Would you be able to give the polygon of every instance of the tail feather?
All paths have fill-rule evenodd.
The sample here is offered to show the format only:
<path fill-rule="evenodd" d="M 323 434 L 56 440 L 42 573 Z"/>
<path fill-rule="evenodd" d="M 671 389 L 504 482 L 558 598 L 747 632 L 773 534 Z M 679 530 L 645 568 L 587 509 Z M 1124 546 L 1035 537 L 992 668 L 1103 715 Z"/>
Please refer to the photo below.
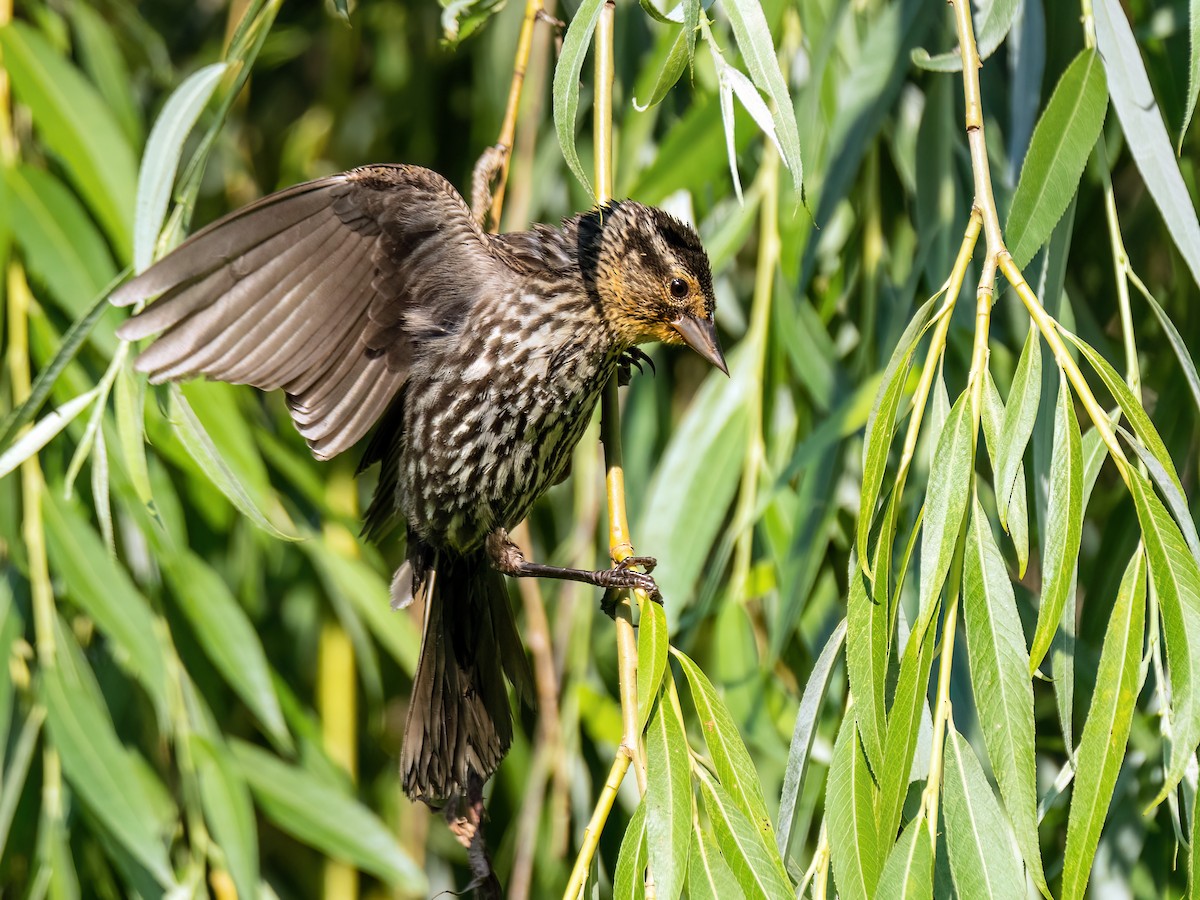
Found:
<path fill-rule="evenodd" d="M 532 679 L 512 614 L 502 576 L 489 566 L 483 554 L 460 557 L 442 553 L 433 567 L 413 566 L 412 590 L 425 601 L 425 624 L 421 649 L 407 717 L 401 763 L 402 785 L 409 796 L 437 806 L 456 796 L 465 796 L 471 784 L 482 784 L 495 772 L 512 742 L 512 718 L 505 682 L 506 673 L 521 694 L 528 695 Z"/>

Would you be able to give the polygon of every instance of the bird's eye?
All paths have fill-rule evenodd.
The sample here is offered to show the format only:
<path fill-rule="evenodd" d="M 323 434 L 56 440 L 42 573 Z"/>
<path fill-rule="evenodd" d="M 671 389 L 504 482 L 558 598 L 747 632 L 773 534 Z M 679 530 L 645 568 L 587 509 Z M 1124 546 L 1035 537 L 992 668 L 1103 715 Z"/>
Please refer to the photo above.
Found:
<path fill-rule="evenodd" d="M 675 278 L 670 281 L 669 290 L 673 298 L 680 300 L 685 299 L 689 292 L 689 287 L 686 281 L 680 278 Z"/>

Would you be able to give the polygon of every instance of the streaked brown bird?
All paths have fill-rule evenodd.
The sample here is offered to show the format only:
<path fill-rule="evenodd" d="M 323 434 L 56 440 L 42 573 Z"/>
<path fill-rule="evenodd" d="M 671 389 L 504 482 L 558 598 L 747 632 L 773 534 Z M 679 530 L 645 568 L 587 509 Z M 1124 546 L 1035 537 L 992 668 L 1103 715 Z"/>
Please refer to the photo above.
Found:
<path fill-rule="evenodd" d="M 511 744 L 512 720 L 503 675 L 527 693 L 530 674 L 500 574 L 565 578 L 605 587 L 655 588 L 650 575 L 622 566 L 597 572 L 528 563 L 507 535 L 548 487 L 562 479 L 606 381 L 641 342 L 685 343 L 725 371 L 713 319 L 714 297 L 708 258 L 694 230 L 663 211 L 625 200 L 566 219 L 560 229 L 540 225 L 522 233 L 486 234 L 451 184 L 428 169 L 377 164 L 303 184 L 264 198 L 212 224 L 112 295 L 117 306 L 162 298 L 122 325 L 119 336 L 130 341 L 160 334 L 136 362 L 154 383 L 195 376 L 285 391 L 294 423 L 318 458 L 328 459 L 354 445 L 378 422 L 359 469 L 381 463 L 378 486 L 366 514 L 365 533 L 376 539 L 403 524 L 407 533 L 407 560 L 392 580 L 397 601 L 423 598 L 426 622 L 406 725 L 400 774 L 407 794 L 433 804 L 478 794 Z"/>

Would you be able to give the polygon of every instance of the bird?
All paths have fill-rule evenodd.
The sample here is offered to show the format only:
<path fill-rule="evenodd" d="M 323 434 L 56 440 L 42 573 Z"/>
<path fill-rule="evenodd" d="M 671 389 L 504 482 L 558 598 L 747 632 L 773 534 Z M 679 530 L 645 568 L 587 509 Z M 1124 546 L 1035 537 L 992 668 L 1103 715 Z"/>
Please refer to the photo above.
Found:
<path fill-rule="evenodd" d="M 377 541 L 399 531 L 406 542 L 405 560 L 392 578 L 393 606 L 421 600 L 425 619 L 400 758 L 401 785 L 410 797 L 435 807 L 480 794 L 508 750 L 513 726 L 505 675 L 519 695 L 530 696 L 531 677 L 502 576 L 565 578 L 607 588 L 640 588 L 658 596 L 647 557 L 593 572 L 531 563 L 507 536 L 548 488 L 563 478 L 605 384 L 620 368 L 644 359 L 636 347 L 649 341 L 688 346 L 728 375 L 714 320 L 715 299 L 709 259 L 695 230 L 663 210 L 629 200 L 611 201 L 552 225 L 501 234 L 488 233 L 449 181 L 427 168 L 400 164 L 367 165 L 273 193 L 209 225 L 110 295 L 112 304 L 142 308 L 117 330 L 126 342 L 157 336 L 134 363 L 154 384 L 199 376 L 284 392 L 293 423 L 318 459 L 335 457 L 368 436 L 358 471 L 380 465 L 377 487 L 365 514 L 364 535 Z"/>

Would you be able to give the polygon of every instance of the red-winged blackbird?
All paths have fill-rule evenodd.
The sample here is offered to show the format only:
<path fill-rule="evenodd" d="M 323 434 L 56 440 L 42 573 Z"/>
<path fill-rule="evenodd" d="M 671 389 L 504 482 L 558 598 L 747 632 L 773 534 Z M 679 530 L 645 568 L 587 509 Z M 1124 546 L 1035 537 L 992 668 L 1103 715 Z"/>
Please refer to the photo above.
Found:
<path fill-rule="evenodd" d="M 502 672 L 522 691 L 531 680 L 500 573 L 567 578 L 607 587 L 655 588 L 650 576 L 625 567 L 593 572 L 529 564 L 506 536 L 545 490 L 565 476 L 572 451 L 588 423 L 604 384 L 637 344 L 649 341 L 688 345 L 725 370 L 713 320 L 714 301 L 709 262 L 695 231 L 661 210 L 624 200 L 570 218 L 558 229 L 539 225 L 524 233 L 484 234 L 459 194 L 441 176 L 419 167 L 377 165 L 306 183 L 269 196 L 208 226 L 111 297 L 122 306 L 163 296 L 118 331 L 128 341 L 162 333 L 136 362 L 154 383 L 196 375 L 286 392 L 292 418 L 318 458 L 329 458 L 352 446 L 378 421 L 361 466 L 382 463 L 377 490 L 366 514 L 365 532 L 375 538 L 405 524 L 408 560 L 393 579 L 393 597 L 425 600 L 425 628 L 406 726 L 401 768 L 405 792 L 433 804 L 478 793 L 509 747 L 513 726 Z"/>

